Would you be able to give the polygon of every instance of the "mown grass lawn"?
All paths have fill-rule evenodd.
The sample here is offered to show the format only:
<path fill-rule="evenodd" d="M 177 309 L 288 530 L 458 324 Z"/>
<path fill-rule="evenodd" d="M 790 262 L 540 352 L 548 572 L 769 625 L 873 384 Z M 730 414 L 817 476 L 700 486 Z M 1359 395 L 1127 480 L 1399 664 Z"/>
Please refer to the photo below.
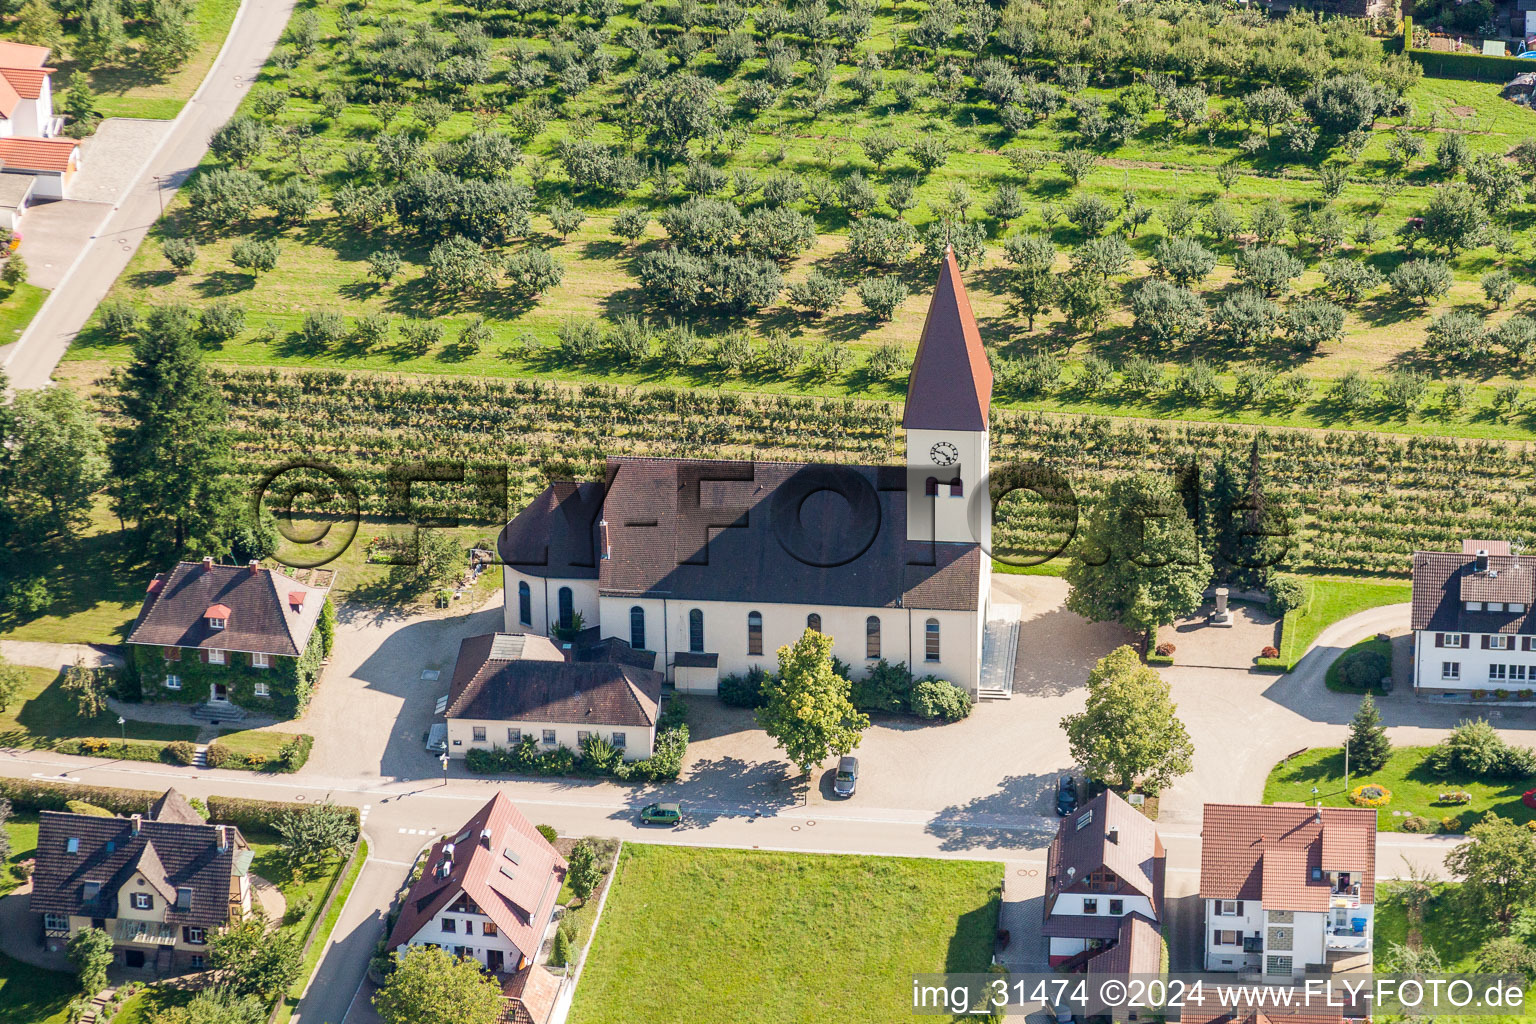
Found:
<path fill-rule="evenodd" d="M 1334 623 L 1367 609 L 1411 601 L 1411 584 L 1407 582 L 1317 577 L 1301 579 L 1308 594 L 1303 604 L 1287 613 L 1283 622 L 1280 657 L 1287 671 L 1294 667 L 1323 630 Z"/>
<path fill-rule="evenodd" d="M 195 726 L 128 720 L 120 727 L 115 713 L 109 712 L 90 718 L 82 718 L 77 713 L 74 699 L 63 690 L 64 672 L 52 669 L 23 666 L 28 682 L 19 700 L 0 713 L 0 747 L 46 748 L 63 739 L 78 737 L 100 737 L 115 741 L 125 733 L 127 739 L 170 741 L 195 739 L 198 731 Z"/>
<path fill-rule="evenodd" d="M 1470 910 L 1458 899 L 1459 885 L 1452 882 L 1432 882 L 1431 894 L 1415 930 L 1422 945 L 1432 947 L 1439 955 L 1445 970 L 1453 972 L 1469 972 L 1475 970 L 1475 954 L 1482 944 L 1496 935 L 1496 926 L 1486 916 Z M 1409 883 L 1395 882 L 1377 882 L 1376 894 L 1373 953 L 1378 962 L 1389 956 L 1394 945 L 1409 945 L 1410 916 L 1403 897 Z"/>
<path fill-rule="evenodd" d="M 191 25 L 197 46 L 183 66 L 164 74 L 153 71 L 136 59 L 136 45 L 143 23 L 136 19 L 128 22 L 128 44 L 114 65 L 94 68 L 86 72 L 90 86 L 99 96 L 98 106 L 104 116 L 163 119 L 174 118 L 204 79 L 230 29 L 240 0 L 193 0 Z M 60 110 L 58 98 L 68 86 L 70 76 L 81 72 L 77 64 L 67 59 L 75 33 L 67 25 L 62 52 L 56 52 L 52 62 L 60 72 L 54 76 L 55 111 Z M 9 37 L 15 30 L 7 25 L 2 35 Z"/>
<path fill-rule="evenodd" d="M 301 996 L 326 949 L 329 938 L 338 920 L 343 907 L 365 863 L 368 853 L 367 841 L 360 841 L 360 849 L 350 868 L 336 883 L 335 897 L 329 910 L 323 920 L 314 922 L 315 936 L 309 951 L 305 956 L 299 977 L 284 996 L 281 1005 L 273 1019 L 274 1024 L 286 1022 L 299 1005 Z M 326 898 L 327 889 L 318 898 L 315 908 L 316 914 Z"/>
<path fill-rule="evenodd" d="M 42 579 L 46 589 L 47 605 L 34 612 L 15 610 L 0 612 L 0 639 L 63 643 L 119 644 L 127 638 L 152 576 L 168 566 L 147 561 L 111 511 L 108 497 L 103 494 L 96 499 L 87 524 L 75 536 L 47 541 L 29 548 L 16 569 Z"/>
<path fill-rule="evenodd" d="M 912 972 L 984 972 L 991 961 L 1003 866 L 990 862 L 795 854 L 627 844 L 620 857 L 615 878 L 572 1009 L 572 1024 L 646 1024 L 695 1020 L 721 1024 L 811 1024 L 908 1017 Z"/>
<path fill-rule="evenodd" d="M 72 974 L 42 970 L 0 954 L 0 1020 L 12 1024 L 62 1024 L 67 1018 L 66 1007 L 79 993 L 78 981 Z"/>
<path fill-rule="evenodd" d="M 12 288 L 0 298 L 0 347 L 13 342 L 19 338 L 48 295 L 48 290 L 28 283 L 21 283 Z"/>
<path fill-rule="evenodd" d="M 283 746 L 294 738 L 296 734 L 283 731 L 250 729 L 221 734 L 217 739 L 218 743 L 238 755 L 246 756 L 258 754 L 271 761 L 277 758 Z"/>
<path fill-rule="evenodd" d="M 20 885 L 22 881 L 10 868 L 35 856 L 38 832 L 38 819 L 36 813 L 12 813 L 5 823 L 4 830 L 10 842 L 10 854 L 0 865 L 0 896 L 4 896 Z"/>
<path fill-rule="evenodd" d="M 1435 831 L 1441 830 L 1440 820 L 1452 815 L 1460 820 L 1458 831 L 1464 831 L 1491 812 L 1518 822 L 1536 821 L 1536 812 L 1522 804 L 1522 794 L 1533 786 L 1529 780 L 1484 781 L 1434 773 L 1423 762 L 1432 747 L 1398 747 L 1382 770 L 1368 775 L 1360 773 L 1352 762 L 1349 790 L 1366 783 L 1383 785 L 1392 792 L 1391 803 L 1378 809 L 1378 829 L 1385 831 L 1403 831 L 1402 825 L 1407 815 L 1420 815 L 1430 820 Z M 1344 776 L 1343 747 L 1315 748 L 1273 768 L 1265 783 L 1263 802 L 1298 802 L 1310 804 L 1319 798 L 1325 806 L 1350 807 Z M 1439 793 L 1464 790 L 1472 795 L 1472 802 L 1460 805 L 1438 802 Z"/>

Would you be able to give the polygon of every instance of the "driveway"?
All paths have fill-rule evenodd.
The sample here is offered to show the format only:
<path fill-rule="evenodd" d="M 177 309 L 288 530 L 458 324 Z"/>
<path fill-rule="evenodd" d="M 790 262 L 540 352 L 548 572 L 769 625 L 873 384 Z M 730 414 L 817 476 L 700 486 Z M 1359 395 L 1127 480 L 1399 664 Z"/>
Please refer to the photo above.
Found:
<path fill-rule="evenodd" d="M 306 771 L 325 777 L 365 780 L 430 777 L 442 774 L 437 758 L 425 751 L 423 742 L 438 698 L 446 694 L 459 644 L 464 638 L 502 629 L 502 589 L 497 588 L 487 602 L 477 608 L 447 615 L 426 612 L 407 616 L 351 605 L 339 607 L 335 644 L 320 686 L 302 723 L 304 731 L 317 737 Z"/>
<path fill-rule="evenodd" d="M 148 156 L 171 129 L 172 121 L 112 118 L 102 122 L 96 134 L 82 142 L 82 165 L 69 186 L 67 199 L 42 203 L 27 210 L 21 222 L 22 242 L 19 251 L 28 261 L 28 283 L 51 290 L 59 287 L 72 264 L 101 229 Z"/>

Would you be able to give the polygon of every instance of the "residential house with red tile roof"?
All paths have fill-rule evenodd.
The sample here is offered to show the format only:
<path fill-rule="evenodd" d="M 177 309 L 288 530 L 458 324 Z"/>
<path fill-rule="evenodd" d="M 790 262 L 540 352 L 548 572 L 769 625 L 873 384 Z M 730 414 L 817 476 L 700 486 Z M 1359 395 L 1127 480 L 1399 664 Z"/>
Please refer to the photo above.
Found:
<path fill-rule="evenodd" d="M 547 638 L 533 634 L 496 634 L 466 638 L 460 645 L 445 710 L 450 756 L 463 757 L 472 749 L 511 748 L 527 741 L 546 751 L 562 746 L 580 751 L 590 735 L 608 742 L 627 760 L 649 758 L 653 753 L 663 679 L 657 671 L 616 660 L 575 661 Z"/>
<path fill-rule="evenodd" d="M 151 580 L 138 617 L 128 637 L 144 700 L 200 704 L 194 715 L 212 719 L 239 719 L 247 709 L 286 718 L 298 716 L 306 708 L 330 645 L 332 615 L 327 594 L 334 577 L 329 570 L 308 570 L 304 581 L 253 561 L 244 566 L 222 565 L 207 557 L 200 562 L 182 562 Z"/>
<path fill-rule="evenodd" d="M 1522 696 L 1529 699 L 1536 691 L 1536 564 L 1512 551 L 1508 541 L 1470 539 L 1463 541 L 1461 552 L 1416 552 L 1413 557 L 1411 624 L 1414 637 L 1413 684 L 1419 694 L 1462 700 L 1477 692 Z"/>
<path fill-rule="evenodd" d="M 43 946 L 50 950 L 62 950 L 72 935 L 89 927 L 103 928 L 112 939 L 115 966 L 150 977 L 205 969 L 211 936 L 252 910 L 251 849 L 237 827 L 207 824 L 178 792 L 171 788 L 142 813 L 127 817 L 40 811 L 30 910 L 42 918 Z"/>
<path fill-rule="evenodd" d="M 656 654 L 656 667 L 683 692 L 715 693 L 720 676 L 776 667 L 775 652 L 812 628 L 833 638 L 833 654 L 860 672 L 885 658 L 978 692 L 990 580 L 989 415 L 993 377 L 953 252 L 944 257 L 910 376 L 905 414 L 905 465 L 861 466 L 647 458 L 609 458 L 603 483 L 553 483 L 507 525 L 497 542 L 504 569 L 506 631 L 566 635 L 584 626 Z"/>
<path fill-rule="evenodd" d="M 1373 933 L 1377 811 L 1369 808 L 1315 808 L 1298 804 L 1256 805 L 1207 804 L 1204 809 L 1200 889 L 1205 915 L 1205 969 L 1215 971 L 1259 972 L 1267 978 L 1288 978 L 1312 971 L 1370 970 Z"/>
<path fill-rule="evenodd" d="M 1049 964 L 1055 968 L 1104 970 L 1099 961 L 1110 956 L 1106 963 L 1134 962 L 1140 965 L 1161 960 L 1160 943 L 1149 943 L 1144 928 L 1130 923 L 1134 918 L 1147 924 L 1157 936 L 1164 911 L 1166 852 L 1152 821 L 1114 792 L 1106 790 L 1063 819 L 1047 852 L 1046 885 L 1042 934 L 1047 937 Z"/>
<path fill-rule="evenodd" d="M 558 894 L 567 873 L 567 862 L 500 790 L 456 834 L 438 839 L 427 856 L 422 874 L 405 895 L 398 918 L 388 938 L 388 947 L 399 953 L 414 945 L 434 945 L 473 959 L 498 978 L 505 995 L 522 1006 L 510 1006 L 504 1020 L 528 1019 L 541 1024 L 553 1003 L 552 989 L 559 987 L 535 961 L 552 920 Z"/>
<path fill-rule="evenodd" d="M 50 50 L 45 47 L 0 40 L 0 173 L 29 176 L 35 180 L 22 203 L 32 198 L 59 199 L 64 197 L 69 180 L 80 165 L 80 148 L 77 140 L 59 137 L 63 119 L 53 114 L 51 78 L 54 69 L 46 65 Z"/>

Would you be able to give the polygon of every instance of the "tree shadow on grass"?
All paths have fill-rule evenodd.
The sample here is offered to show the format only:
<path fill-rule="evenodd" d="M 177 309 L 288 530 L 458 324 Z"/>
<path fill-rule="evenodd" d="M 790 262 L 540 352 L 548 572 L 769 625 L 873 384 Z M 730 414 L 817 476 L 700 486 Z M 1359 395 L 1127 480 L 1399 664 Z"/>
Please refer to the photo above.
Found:
<path fill-rule="evenodd" d="M 128 275 L 127 282 L 132 289 L 138 291 L 168 286 L 176 280 L 177 274 L 172 270 L 152 270 L 148 271 L 138 271 Z"/>
<path fill-rule="evenodd" d="M 209 273 L 204 278 L 193 285 L 193 290 L 203 297 L 214 298 L 254 289 L 258 279 L 249 273 L 218 270 Z"/>

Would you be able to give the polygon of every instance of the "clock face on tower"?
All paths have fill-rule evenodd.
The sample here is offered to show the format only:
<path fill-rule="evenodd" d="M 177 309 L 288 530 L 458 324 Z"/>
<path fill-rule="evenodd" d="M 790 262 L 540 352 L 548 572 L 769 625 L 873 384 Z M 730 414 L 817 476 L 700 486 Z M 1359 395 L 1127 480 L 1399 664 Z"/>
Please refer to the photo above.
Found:
<path fill-rule="evenodd" d="M 953 465 L 959 460 L 960 452 L 957 446 L 948 441 L 939 441 L 932 446 L 929 453 L 935 464 L 941 466 L 948 466 Z"/>

